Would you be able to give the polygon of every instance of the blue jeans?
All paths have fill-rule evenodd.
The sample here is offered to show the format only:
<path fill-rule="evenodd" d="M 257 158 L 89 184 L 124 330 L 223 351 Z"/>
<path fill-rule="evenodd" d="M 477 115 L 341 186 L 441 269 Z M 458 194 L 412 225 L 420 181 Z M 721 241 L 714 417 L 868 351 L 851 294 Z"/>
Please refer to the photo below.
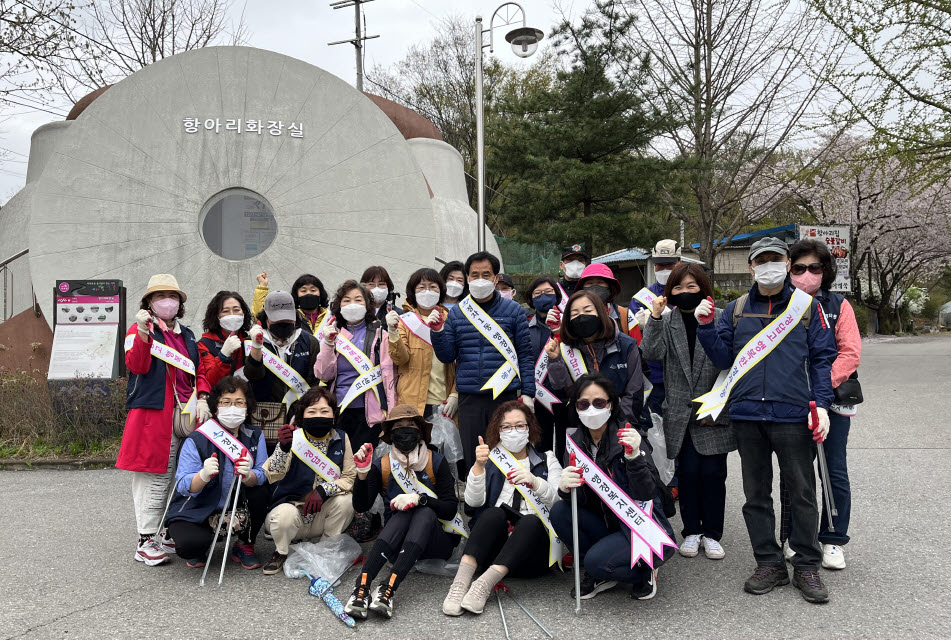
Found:
<path fill-rule="evenodd" d="M 579 552 L 582 557 L 574 562 L 580 562 L 587 573 L 597 580 L 608 580 L 631 584 L 645 584 L 650 576 L 651 568 L 641 560 L 631 567 L 631 553 L 630 532 L 620 531 L 610 532 L 600 516 L 579 506 L 578 511 Z M 570 501 L 563 500 L 556 503 L 550 511 L 550 522 L 561 540 L 571 549 L 573 544 L 571 510 Z M 654 567 L 657 568 L 673 555 L 673 547 L 664 547 L 664 559 L 654 556 Z M 672 530 L 667 532 L 673 540 Z"/>

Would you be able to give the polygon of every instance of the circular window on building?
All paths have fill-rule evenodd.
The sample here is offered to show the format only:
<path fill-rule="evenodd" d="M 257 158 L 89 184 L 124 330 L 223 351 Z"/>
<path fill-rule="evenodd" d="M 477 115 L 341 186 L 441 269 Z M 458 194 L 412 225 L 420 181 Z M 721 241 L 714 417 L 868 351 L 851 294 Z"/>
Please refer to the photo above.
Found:
<path fill-rule="evenodd" d="M 200 225 L 203 240 L 214 253 L 228 260 L 245 260 L 259 255 L 271 245 L 277 233 L 277 225 L 270 205 L 262 196 L 247 189 L 235 188 L 218 193 L 208 201 L 203 209 Z"/>

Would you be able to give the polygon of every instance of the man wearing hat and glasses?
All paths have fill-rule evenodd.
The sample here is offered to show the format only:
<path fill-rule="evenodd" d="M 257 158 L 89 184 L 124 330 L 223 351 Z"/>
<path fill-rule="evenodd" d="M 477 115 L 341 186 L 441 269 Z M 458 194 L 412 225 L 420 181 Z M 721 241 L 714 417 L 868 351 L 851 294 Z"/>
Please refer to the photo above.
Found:
<path fill-rule="evenodd" d="M 695 312 L 698 322 L 697 339 L 715 366 L 730 373 L 717 381 L 713 390 L 702 398 L 698 415 L 715 417 L 726 402 L 734 425 L 742 467 L 745 502 L 743 511 L 757 566 L 743 588 L 757 596 L 790 582 L 783 555 L 775 535 L 775 520 L 771 492 L 773 480 L 772 454 L 775 453 L 791 496 L 792 532 L 789 541 L 795 555 L 791 562 L 794 568 L 793 583 L 808 602 L 825 603 L 830 596 L 818 573 L 822 555 L 817 536 L 818 512 L 815 471 L 813 465 L 816 448 L 813 440 L 822 441 L 829 430 L 828 409 L 833 400 L 831 365 L 837 354 L 834 335 L 820 319 L 816 301 L 806 293 L 793 287 L 788 277 L 790 263 L 786 243 L 769 236 L 754 243 L 749 252 L 749 270 L 756 281 L 747 294 L 728 304 L 715 328 L 713 324 L 713 302 L 709 299 L 700 303 Z M 819 410 L 815 421 L 810 413 L 810 402 L 815 402 Z"/>

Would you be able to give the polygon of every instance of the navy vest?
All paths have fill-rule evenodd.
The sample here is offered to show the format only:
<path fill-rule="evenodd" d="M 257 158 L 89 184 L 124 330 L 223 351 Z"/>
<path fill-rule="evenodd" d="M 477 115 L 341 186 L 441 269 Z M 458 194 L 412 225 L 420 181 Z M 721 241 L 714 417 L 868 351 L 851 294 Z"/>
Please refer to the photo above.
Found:
<path fill-rule="evenodd" d="M 293 350 L 289 364 L 285 359 L 285 363 L 295 370 L 302 379 L 313 379 L 313 373 L 310 362 L 312 335 L 305 331 L 301 331 L 293 346 Z M 289 387 L 280 382 L 283 389 L 279 398 L 272 397 L 274 386 L 277 381 L 275 375 L 266 368 L 264 376 L 251 384 L 252 392 L 257 402 L 280 402 Z M 277 356 L 277 348 L 265 339 L 264 347 Z"/>
<path fill-rule="evenodd" d="M 163 409 L 165 400 L 166 384 L 168 377 L 166 370 L 168 366 L 165 362 L 152 356 L 149 371 L 143 375 L 137 375 L 130 372 L 127 387 L 126 409 L 144 408 L 149 409 Z M 187 355 L 194 364 L 197 373 L 200 359 L 196 340 L 192 331 L 184 325 L 180 325 L 181 335 L 186 345 Z M 156 327 L 151 334 L 152 339 L 160 343 L 165 344 L 163 333 Z M 138 341 L 137 333 L 131 335 Z M 182 402 L 187 402 L 187 397 Z"/>
<path fill-rule="evenodd" d="M 395 478 L 395 473 L 391 470 L 389 480 L 386 487 L 383 501 L 384 505 L 384 522 L 386 522 L 392 514 L 390 507 L 390 502 L 398 496 L 405 493 Z M 430 477 L 425 468 L 415 473 L 417 480 L 436 494 L 435 477 Z M 429 452 L 432 457 L 432 468 L 434 474 L 438 474 L 439 469 L 445 458 L 439 453 L 429 449 Z M 373 463 L 379 470 L 382 459 Z"/>
<path fill-rule="evenodd" d="M 825 290 L 819 290 L 816 295 L 815 298 L 822 312 L 820 319 L 812 321 L 822 321 L 823 317 L 828 325 L 828 329 L 835 331 L 836 325 L 841 312 L 841 306 L 844 299 L 840 294 Z"/>
<path fill-rule="evenodd" d="M 218 504 L 222 496 L 230 488 L 222 484 L 220 472 L 195 496 L 184 496 L 176 491 L 168 512 L 167 523 L 179 520 L 195 523 L 203 523 L 218 510 Z M 257 459 L 257 449 L 262 432 L 258 428 L 244 423 L 238 430 L 238 438 L 249 450 L 253 461 Z M 205 436 L 196 430 L 187 437 L 195 444 L 200 460 L 204 461 L 220 450 Z M 219 463 L 221 470 L 228 462 L 222 453 L 219 457 Z"/>
<path fill-rule="evenodd" d="M 483 512 L 488 508 L 494 507 L 500 495 L 506 481 L 505 477 L 496 465 L 491 460 L 487 463 L 485 471 L 486 477 L 485 483 L 486 499 L 483 505 L 475 509 L 470 522 L 470 530 Z M 528 452 L 528 457 L 531 473 L 537 477 L 547 480 L 548 476 L 547 457 L 544 453 L 536 452 L 534 448 L 529 445 Z"/>
<path fill-rule="evenodd" d="M 274 486 L 270 509 L 285 502 L 301 500 L 313 490 L 314 486 L 316 473 L 293 453 L 287 452 L 291 458 L 286 475 L 278 482 Z M 342 431 L 334 430 L 334 434 L 330 437 L 330 441 L 326 455 L 332 461 L 342 470 L 346 444 L 345 436 Z"/>
<path fill-rule="evenodd" d="M 610 378 L 619 393 L 623 393 L 631 375 L 641 375 L 641 371 L 631 372 L 627 369 L 630 351 L 637 348 L 636 341 L 625 333 L 619 333 L 617 337 L 616 348 L 609 346 L 609 350 L 605 352 L 603 359 L 599 364 L 599 372 Z M 593 366 L 588 366 L 589 373 L 594 371 Z M 587 349 L 581 348 L 581 352 L 587 354 Z"/>

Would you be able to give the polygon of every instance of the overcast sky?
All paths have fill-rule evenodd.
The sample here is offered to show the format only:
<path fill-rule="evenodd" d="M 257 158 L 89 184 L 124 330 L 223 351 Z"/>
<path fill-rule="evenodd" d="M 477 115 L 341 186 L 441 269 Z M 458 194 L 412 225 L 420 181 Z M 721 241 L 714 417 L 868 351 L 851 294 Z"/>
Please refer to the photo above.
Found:
<path fill-rule="evenodd" d="M 250 34 L 249 45 L 286 54 L 313 64 L 355 84 L 355 56 L 351 45 L 326 46 L 328 42 L 353 37 L 355 11 L 351 8 L 334 10 L 329 7 L 331 0 L 247 0 L 246 5 L 237 0 L 234 9 L 237 18 L 243 9 Z M 388 65 L 398 61 L 412 44 L 426 42 L 433 37 L 435 23 L 448 16 L 459 15 L 474 23 L 475 16 L 481 14 L 486 22 L 500 2 L 472 0 L 374 0 L 364 6 L 368 35 L 381 35 L 367 42 L 366 65 L 368 70 L 377 64 Z M 8 151 L 7 159 L 0 163 L 0 202 L 5 202 L 24 185 L 31 134 L 40 125 L 63 118 L 52 114 L 11 107 L 6 109 L 0 122 L 0 147 Z M 547 35 L 563 11 L 570 14 L 584 9 L 589 3 L 585 0 L 520 0 L 526 11 L 529 25 L 542 29 Z M 511 64 L 518 60 L 506 46 L 496 48 L 496 53 Z M 504 36 L 505 29 L 499 29 L 497 35 Z M 373 91 L 368 82 L 366 89 Z"/>

